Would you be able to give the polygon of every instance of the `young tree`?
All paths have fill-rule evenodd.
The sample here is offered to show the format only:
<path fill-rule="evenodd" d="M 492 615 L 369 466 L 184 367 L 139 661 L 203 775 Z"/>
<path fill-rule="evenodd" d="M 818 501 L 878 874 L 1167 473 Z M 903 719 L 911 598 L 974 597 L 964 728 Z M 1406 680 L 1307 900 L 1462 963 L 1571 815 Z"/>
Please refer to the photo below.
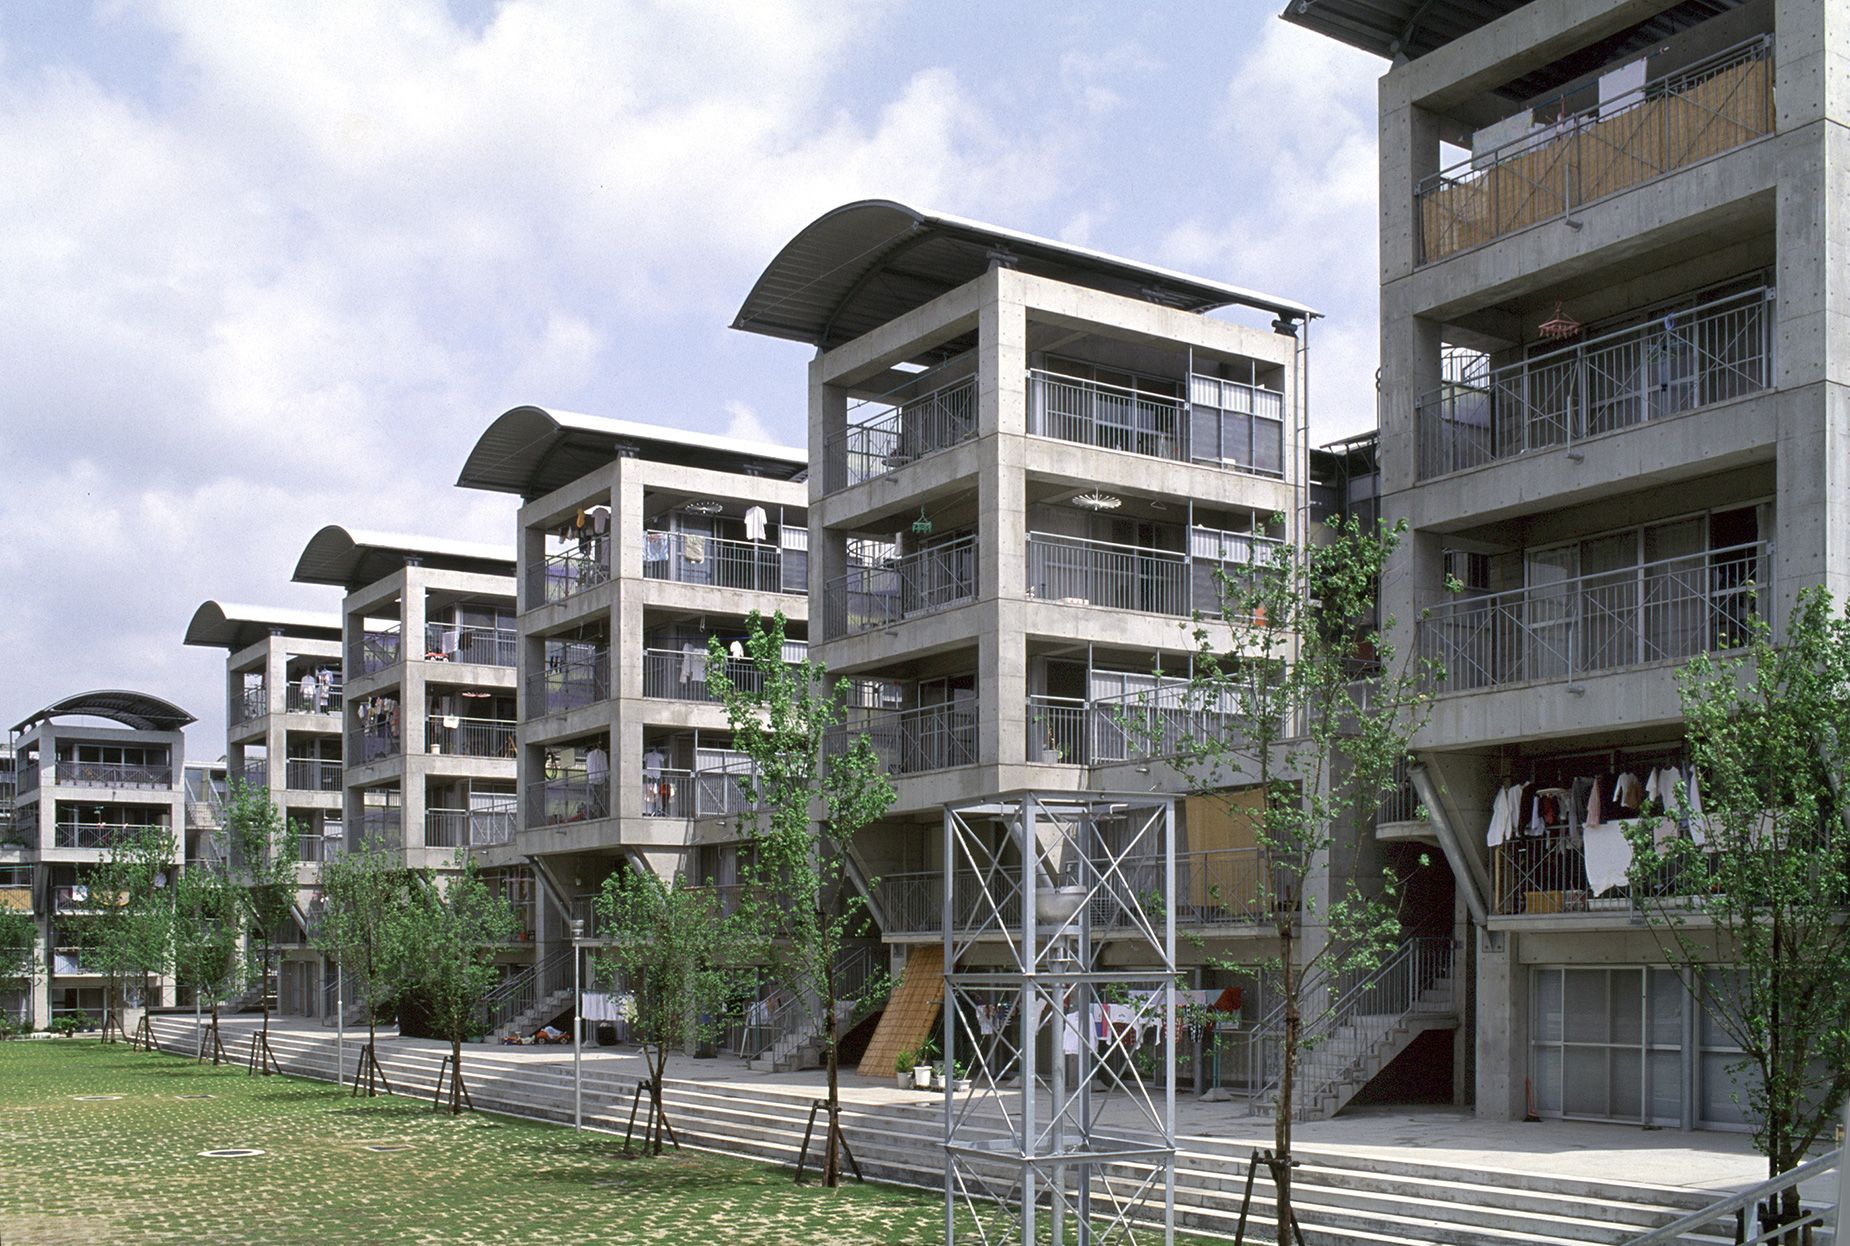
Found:
<path fill-rule="evenodd" d="M 664 880 L 644 869 L 626 869 L 608 877 L 596 902 L 600 922 L 614 942 L 596 955 L 595 974 L 609 992 L 625 994 L 634 1004 L 629 1028 L 642 1047 L 649 1075 L 647 1086 L 651 1108 L 644 1135 L 644 1152 L 660 1155 L 667 1123 L 662 1091 L 666 1062 L 672 1050 L 711 1040 L 723 1033 L 735 1010 L 740 988 L 752 971 L 754 942 L 740 924 L 727 916 L 713 887 L 692 886 L 680 877 Z"/>
<path fill-rule="evenodd" d="M 242 906 L 239 891 L 220 867 L 202 863 L 191 865 L 177 876 L 173 897 L 173 961 L 177 986 L 194 991 L 197 999 L 210 1005 L 210 1023 L 202 1035 L 195 1057 L 203 1061 L 209 1044 L 214 1066 L 226 1059 L 219 1024 L 220 1003 L 234 994 L 244 979 Z"/>
<path fill-rule="evenodd" d="M 517 928 L 517 917 L 507 900 L 488 886 L 474 861 L 462 855 L 456 873 L 441 879 L 424 873 L 415 877 L 407 903 L 394 912 L 389 937 L 395 976 L 406 994 L 416 996 L 437 1037 L 450 1041 L 450 1110 L 459 1115 L 468 1097 L 461 1070 L 461 1047 L 476 1025 L 476 1005 L 496 981 L 495 957 L 498 948 L 509 941 Z M 438 1096 L 443 1092 L 440 1072 Z"/>
<path fill-rule="evenodd" d="M 768 938 L 769 960 L 779 980 L 813 1008 L 813 1020 L 822 1035 L 826 1070 L 828 1127 L 823 1166 L 824 1186 L 839 1185 L 841 1140 L 838 1080 L 838 967 L 846 944 L 869 928 L 864 901 L 848 877 L 848 856 L 856 836 L 890 808 L 895 793 L 869 738 L 846 731 L 851 687 L 844 679 L 831 684 L 821 663 L 785 661 L 785 619 L 778 613 L 767 621 L 755 610 L 748 617 L 743 648 L 755 671 L 757 688 L 742 688 L 727 677 L 729 654 L 716 638 L 710 640 L 708 686 L 722 697 L 737 749 L 751 759 L 748 810 L 740 816 L 740 828 L 750 844 L 740 911 Z"/>
<path fill-rule="evenodd" d="M 1774 1177 L 1802 1163 L 1808 1149 L 1831 1129 L 1850 1086 L 1850 935 L 1844 916 L 1850 897 L 1850 792 L 1844 787 L 1850 748 L 1850 618 L 1837 612 L 1828 591 L 1814 589 L 1801 593 L 1778 644 L 1762 615 L 1739 621 L 1735 642 L 1745 646 L 1734 656 L 1699 655 L 1681 670 L 1679 688 L 1696 788 L 1679 791 L 1676 810 L 1691 835 L 1658 835 L 1656 817 L 1641 819 L 1628 829 L 1634 852 L 1629 872 L 1630 891 L 1668 958 L 1695 988 L 1708 1016 L 1743 1052 L 1731 1073 L 1740 1074 L 1756 1141 Z M 1798 1190 L 1788 1190 L 1777 1223 L 1788 1223 L 1799 1214 Z"/>
<path fill-rule="evenodd" d="M 273 977 L 276 944 L 294 914 L 298 882 L 297 864 L 299 832 L 296 826 L 282 817 L 266 789 L 231 779 L 224 823 L 231 850 L 232 878 L 239 887 L 246 926 L 258 954 L 248 962 L 252 980 L 261 992 L 262 1028 L 252 1039 L 249 1064 L 253 1074 L 280 1072 L 268 1043 L 271 1013 L 270 983 Z"/>
<path fill-rule="evenodd" d="M 1220 623 L 1196 620 L 1192 672 L 1179 694 L 1188 728 L 1177 733 L 1170 713 L 1126 714 L 1126 730 L 1149 737 L 1151 755 L 1169 754 L 1192 793 L 1226 796 L 1236 786 L 1259 795 L 1251 820 L 1262 867 L 1256 871 L 1255 912 L 1268 915 L 1279 951 L 1258 967 L 1275 985 L 1282 1025 L 1278 1040 L 1279 1073 L 1273 1105 L 1276 1212 L 1281 1235 L 1293 1219 L 1290 1182 L 1293 1121 L 1301 1062 L 1334 995 L 1317 984 L 1379 967 L 1400 938 L 1396 880 L 1389 872 L 1367 879 L 1358 856 L 1374 811 L 1394 788 L 1396 764 L 1404 759 L 1429 702 L 1427 663 L 1401 662 L 1386 636 L 1394 621 L 1376 620 L 1377 585 L 1405 525 L 1365 530 L 1354 518 L 1331 522 L 1325 539 L 1301 546 L 1285 541 L 1243 574 L 1214 571 Z M 1306 885 L 1327 877 L 1327 895 Z"/>
<path fill-rule="evenodd" d="M 165 972 L 172 961 L 172 887 L 175 850 L 171 831 L 157 826 L 127 827 L 113 838 L 104 859 L 91 872 L 87 880 L 89 916 L 82 920 L 82 942 L 108 978 L 104 1041 L 127 1036 L 121 1020 L 125 982 L 138 980 L 144 1012 L 134 1040 L 153 1048 L 151 1024 L 145 1008 L 151 997 L 151 979 Z"/>
<path fill-rule="evenodd" d="M 31 1021 L 31 991 L 38 978 L 38 935 L 37 922 L 30 910 L 0 906 L 0 995 L 23 994 L 24 998 L 22 1014 L 10 1020 L 22 1023 Z"/>
<path fill-rule="evenodd" d="M 324 907 L 314 944 L 341 967 L 349 997 L 365 1005 L 368 1038 L 355 1069 L 353 1094 L 358 1095 L 363 1081 L 367 1097 L 373 1097 L 381 1086 L 392 1093 L 377 1060 L 376 1020 L 391 1007 L 398 990 L 397 966 L 405 959 L 395 955 L 392 941 L 396 914 L 412 900 L 412 877 L 392 858 L 380 852 L 358 851 L 334 856 L 323 864 L 320 878 Z"/>

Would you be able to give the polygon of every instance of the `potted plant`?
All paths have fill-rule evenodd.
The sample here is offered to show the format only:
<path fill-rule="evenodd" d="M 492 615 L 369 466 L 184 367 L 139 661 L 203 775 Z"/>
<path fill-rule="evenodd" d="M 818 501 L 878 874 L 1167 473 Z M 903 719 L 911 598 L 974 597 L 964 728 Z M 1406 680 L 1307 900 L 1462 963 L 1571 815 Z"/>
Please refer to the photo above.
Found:
<path fill-rule="evenodd" d="M 957 1061 L 953 1063 L 949 1083 L 949 1089 L 953 1092 L 961 1091 L 966 1085 L 969 1072 L 969 1061 Z"/>
<path fill-rule="evenodd" d="M 914 1088 L 922 1090 L 933 1089 L 934 1069 L 932 1062 L 938 1053 L 938 1046 L 935 1038 L 927 1040 L 915 1054 L 916 1063 L 913 1071 L 914 1077 Z"/>
<path fill-rule="evenodd" d="M 895 1060 L 895 1068 L 898 1089 L 906 1089 L 914 1086 L 914 1071 L 917 1065 L 917 1056 L 915 1051 L 909 1048 L 897 1053 Z"/>

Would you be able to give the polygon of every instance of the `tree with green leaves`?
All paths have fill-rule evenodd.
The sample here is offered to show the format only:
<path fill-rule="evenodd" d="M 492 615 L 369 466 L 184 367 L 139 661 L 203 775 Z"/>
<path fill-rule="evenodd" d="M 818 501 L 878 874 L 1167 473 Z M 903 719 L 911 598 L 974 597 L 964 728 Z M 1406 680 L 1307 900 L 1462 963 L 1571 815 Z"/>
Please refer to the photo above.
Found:
<path fill-rule="evenodd" d="M 461 1069 L 462 1045 L 477 1028 L 477 1005 L 497 981 L 496 958 L 497 950 L 511 940 L 519 922 L 508 900 L 488 885 L 473 859 L 460 855 L 456 872 L 439 878 L 423 871 L 414 877 L 406 903 L 394 912 L 388 939 L 396 963 L 392 971 L 406 996 L 415 996 L 436 1037 L 449 1041 L 449 1105 L 453 1114 L 460 1114 L 469 1098 Z M 438 1097 L 441 1101 L 443 1082 L 440 1071 Z"/>
<path fill-rule="evenodd" d="M 153 825 L 123 828 L 112 837 L 104 859 L 93 868 L 87 877 L 88 914 L 80 920 L 80 943 L 107 977 L 104 1040 L 128 1039 L 121 1017 L 127 982 L 138 982 L 144 1014 L 134 1040 L 152 1045 L 152 1026 L 145 1009 L 152 996 L 152 979 L 165 974 L 171 964 L 173 927 L 171 886 L 175 872 L 175 846 L 171 830 Z"/>
<path fill-rule="evenodd" d="M 180 989 L 192 991 L 201 1005 L 210 1004 L 210 1023 L 201 1033 L 195 1057 L 203 1061 L 209 1047 L 214 1067 L 226 1058 L 220 1031 L 220 1005 L 237 992 L 244 979 L 243 944 L 243 912 L 240 893 L 221 865 L 194 862 L 179 874 L 174 887 L 172 909 L 174 929 L 171 942 L 176 983 Z"/>
<path fill-rule="evenodd" d="M 1811 1146 L 1829 1133 L 1850 1087 L 1850 863 L 1850 792 L 1845 786 L 1850 747 L 1850 617 L 1838 612 L 1829 593 L 1816 587 L 1799 594 L 1779 642 L 1759 612 L 1733 623 L 1735 654 L 1697 656 L 1680 671 L 1679 690 L 1695 784 L 1679 789 L 1674 809 L 1655 809 L 1628 827 L 1633 853 L 1628 878 L 1630 893 L 1671 964 L 1680 968 L 1708 1016 L 1743 1053 L 1732 1069 L 1771 1177 L 1800 1165 Z M 1790 1223 L 1799 1213 L 1798 1190 L 1788 1190 L 1777 1223 Z"/>
<path fill-rule="evenodd" d="M 377 1021 L 390 1009 L 399 989 L 399 968 L 407 959 L 394 951 L 395 915 L 412 900 L 413 879 L 395 856 L 368 850 L 335 855 L 322 864 L 320 880 L 324 908 L 313 940 L 318 949 L 340 967 L 349 999 L 364 1005 L 368 1037 L 355 1069 L 352 1093 L 358 1096 L 363 1083 L 367 1097 L 374 1097 L 380 1088 L 392 1092 L 377 1058 Z"/>
<path fill-rule="evenodd" d="M 672 1137 L 663 1099 L 663 1079 L 670 1052 L 713 1040 L 723 1033 L 736 1013 L 741 988 L 754 974 L 756 941 L 742 924 L 727 914 L 713 886 L 696 886 L 679 876 L 664 880 L 646 869 L 624 869 L 607 877 L 596 903 L 600 926 L 612 942 L 596 955 L 594 974 L 605 990 L 631 1002 L 627 1022 L 645 1057 L 650 1114 L 644 1130 L 644 1151 L 660 1156 L 665 1132 Z"/>
<path fill-rule="evenodd" d="M 845 947 L 870 929 L 864 900 L 849 878 L 849 855 L 857 835 L 885 814 L 895 798 L 886 770 L 867 735 L 847 730 L 852 686 L 845 680 L 830 682 L 823 665 L 809 659 L 789 663 L 785 656 L 786 624 L 781 612 L 768 620 L 754 610 L 746 620 L 745 654 L 755 671 L 754 687 L 742 687 L 727 676 L 731 657 L 716 637 L 709 641 L 708 687 L 723 700 L 736 748 L 750 759 L 747 810 L 739 816 L 740 830 L 749 843 L 740 908 L 751 925 L 765 934 L 773 975 L 813 1010 L 811 1020 L 822 1037 L 827 1083 L 828 1125 L 823 1164 L 824 1186 L 839 1185 L 841 1141 L 838 1078 L 840 984 L 836 978 Z"/>
<path fill-rule="evenodd" d="M 31 910 L 0 905 L 0 995 L 23 995 L 23 1003 L 20 1015 L 1 1019 L 9 1024 L 24 1025 L 32 1020 L 32 990 L 39 977 L 38 924 Z"/>
<path fill-rule="evenodd" d="M 1167 708 L 1124 714 L 1127 732 L 1148 738 L 1151 756 L 1169 755 L 1191 792 L 1232 800 L 1236 790 L 1257 796 L 1249 816 L 1259 860 L 1253 909 L 1269 922 L 1279 951 L 1256 967 L 1273 986 L 1281 1022 L 1277 1040 L 1278 1078 L 1273 1104 L 1276 1213 L 1281 1230 L 1292 1221 L 1290 1174 L 1293 1122 L 1301 1063 L 1337 994 L 1320 986 L 1380 967 L 1399 941 L 1398 880 L 1387 869 L 1373 875 L 1361 859 L 1376 807 L 1396 788 L 1396 772 L 1427 712 L 1432 671 L 1427 663 L 1401 661 L 1387 637 L 1394 621 L 1377 618 L 1377 586 L 1405 526 L 1365 528 L 1353 517 L 1331 522 L 1322 540 L 1278 543 L 1261 559 L 1237 572 L 1214 570 L 1218 619 L 1195 619 L 1191 673 L 1179 691 L 1187 728 L 1178 732 Z"/>
<path fill-rule="evenodd" d="M 267 789 L 232 778 L 223 820 L 231 852 L 231 877 L 240 890 L 245 925 L 257 955 L 246 959 L 252 983 L 259 989 L 263 1025 L 251 1041 L 249 1064 L 252 1074 L 280 1072 L 268 1042 L 272 1000 L 270 985 L 274 978 L 276 947 L 294 915 L 299 884 L 298 873 L 299 829 L 279 812 Z"/>

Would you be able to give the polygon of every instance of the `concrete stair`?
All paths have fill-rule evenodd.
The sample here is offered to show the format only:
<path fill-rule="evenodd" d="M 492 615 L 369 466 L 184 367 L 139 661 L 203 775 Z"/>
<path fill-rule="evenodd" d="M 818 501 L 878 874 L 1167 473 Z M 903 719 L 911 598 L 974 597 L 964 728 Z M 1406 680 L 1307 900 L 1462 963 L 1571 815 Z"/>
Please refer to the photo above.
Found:
<path fill-rule="evenodd" d="M 513 1034 L 530 1034 L 540 1026 L 549 1023 L 561 1013 L 569 1009 L 573 1002 L 574 992 L 570 987 L 554 991 L 540 998 L 532 1005 L 495 1029 L 489 1036 L 491 1042 L 498 1043 Z"/>
<path fill-rule="evenodd" d="M 1421 1006 L 1402 1014 L 1354 1015 L 1336 1027 L 1329 1041 L 1301 1055 L 1297 1093 L 1298 1119 L 1326 1119 L 1336 1115 L 1424 1031 L 1457 1028 L 1458 1019 L 1438 1006 L 1452 998 L 1449 976 L 1422 995 Z"/>
<path fill-rule="evenodd" d="M 1622 1182 L 1576 1180 L 1531 1172 L 1460 1168 L 1302 1148 L 1293 1181 L 1297 1215 L 1312 1246 L 1555 1246 L 1561 1242 L 1616 1246 L 1709 1204 L 1706 1192 Z M 669 1077 L 666 1088 L 671 1120 L 683 1145 L 790 1167 L 795 1164 L 815 1089 L 770 1081 L 717 1083 Z M 843 1119 L 850 1145 L 870 1180 L 942 1190 L 943 1099 L 922 1094 L 878 1103 L 844 1101 Z M 1248 1150 L 1227 1140 L 1190 1136 L 1178 1140 L 1176 1202 L 1178 1227 L 1194 1233 L 1232 1237 L 1247 1177 Z M 465 1051 L 464 1072 L 478 1107 L 512 1115 L 566 1124 L 573 1118 L 571 1064 L 524 1060 L 473 1045 Z M 636 1086 L 634 1077 L 587 1071 L 584 1090 L 586 1125 L 621 1133 Z M 381 1060 L 395 1088 L 427 1097 L 433 1092 L 442 1049 L 382 1043 Z M 332 1038 L 273 1033 L 272 1045 L 285 1071 L 325 1079 L 334 1077 Z M 1247 1232 L 1248 1242 L 1274 1244 L 1273 1191 L 1263 1171 L 1255 1182 Z M 188 1018 L 155 1018 L 163 1045 L 190 1055 Z M 1716 1246 L 1732 1240 L 1732 1224 L 1717 1223 L 1713 1232 L 1684 1238 L 1686 1246 Z"/>

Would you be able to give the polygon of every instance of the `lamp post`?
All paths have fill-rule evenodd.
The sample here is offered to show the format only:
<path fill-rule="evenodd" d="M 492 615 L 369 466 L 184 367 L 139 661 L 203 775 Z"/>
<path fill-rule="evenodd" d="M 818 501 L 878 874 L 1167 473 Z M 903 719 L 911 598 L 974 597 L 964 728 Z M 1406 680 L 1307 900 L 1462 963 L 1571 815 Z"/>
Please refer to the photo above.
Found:
<path fill-rule="evenodd" d="M 581 981 L 581 944 L 585 924 L 582 918 L 572 920 L 572 938 L 574 977 L 573 1059 L 574 1071 L 574 1129 L 582 1131 L 582 1007 L 583 999 Z"/>
<path fill-rule="evenodd" d="M 336 962 L 336 1086 L 344 1083 L 344 974 L 342 966 Z"/>

